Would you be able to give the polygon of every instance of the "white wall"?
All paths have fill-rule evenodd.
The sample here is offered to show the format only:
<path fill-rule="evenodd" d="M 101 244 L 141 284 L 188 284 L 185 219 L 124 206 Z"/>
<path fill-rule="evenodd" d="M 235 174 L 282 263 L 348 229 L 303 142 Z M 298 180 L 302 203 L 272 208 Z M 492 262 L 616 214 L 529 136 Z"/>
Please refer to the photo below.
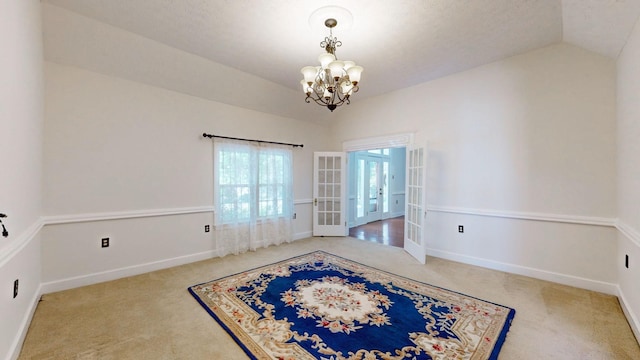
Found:
<path fill-rule="evenodd" d="M 344 140 L 413 132 L 418 143 L 429 144 L 427 201 L 431 215 L 427 216 L 427 244 L 430 254 L 548 279 L 607 292 L 615 292 L 616 274 L 616 240 L 613 228 L 616 211 L 616 190 L 615 61 L 566 44 L 559 44 L 375 98 L 363 100 L 355 99 L 332 125 L 334 148 L 339 149 Z M 464 235 L 457 232 L 457 224 L 469 224 Z M 605 227 L 575 223 L 601 224 Z"/>
<path fill-rule="evenodd" d="M 107 75 L 124 78 L 154 86 L 172 90 L 231 105 L 286 117 L 322 120 L 331 117 L 330 112 L 323 108 L 305 103 L 301 91 L 282 86 L 258 77 L 163 44 L 44 2 L 43 7 L 43 24 L 45 57 L 47 61 L 75 66 Z"/>
<path fill-rule="evenodd" d="M 276 84 L 77 14 L 49 4 L 43 4 L 44 45 L 46 61 L 46 93 L 44 217 L 45 226 L 43 240 L 43 290 L 47 292 L 171 266 L 216 255 L 214 233 L 204 233 L 204 225 L 212 223 L 213 183 L 211 141 L 200 136 L 204 132 L 227 136 L 300 143 L 306 147 L 294 149 L 295 239 L 311 235 L 312 152 L 326 149 L 327 131 L 322 122 L 298 121 L 293 114 L 304 113 L 317 120 L 328 115 L 320 109 L 305 107 L 302 94 Z M 101 237 L 110 237 L 112 245 L 109 249 L 98 248 Z M 84 255 L 70 260 L 65 254 L 72 250 Z"/>
<path fill-rule="evenodd" d="M 405 211 L 405 195 L 406 181 L 405 177 L 406 169 L 406 148 L 402 147 L 402 148 L 390 148 L 391 164 L 391 177 L 390 181 L 391 203 L 391 211 L 393 217 L 404 215 Z"/>
<path fill-rule="evenodd" d="M 617 165 L 618 175 L 618 203 L 619 229 L 618 240 L 619 248 L 616 258 L 620 289 L 627 305 L 628 316 L 633 319 L 632 324 L 637 338 L 640 339 L 640 288 L 637 283 L 640 278 L 640 70 L 637 66 L 640 62 L 640 22 L 637 22 L 618 61 L 617 83 L 618 149 Z M 624 266 L 624 256 L 629 255 L 629 269 Z"/>
<path fill-rule="evenodd" d="M 68 66 L 46 62 L 45 67 L 46 114 L 44 148 L 44 212 L 46 223 L 60 223 L 46 226 L 43 239 L 43 268 L 45 291 L 57 290 L 214 256 L 216 247 L 213 232 L 204 234 L 204 225 L 212 223 L 213 186 L 212 141 L 201 136 L 203 132 L 227 136 L 305 144 L 303 148 L 294 148 L 294 193 L 297 217 L 294 223 L 297 238 L 309 236 L 311 231 L 312 152 L 326 149 L 327 129 L 319 124 L 266 114 Z M 107 249 L 100 248 L 101 237 L 111 237 L 112 246 Z M 70 252 L 77 255 L 70 259 Z"/>
<path fill-rule="evenodd" d="M 0 11 L 0 47 L 2 51 L 0 58 L 0 112 L 1 130 L 0 152 L 2 156 L 0 163 L 2 175 L 0 179 L 0 212 L 9 215 L 4 221 L 12 235 L 9 240 L 15 239 L 38 219 L 41 209 L 41 173 L 43 108 L 42 89 L 42 45 L 39 0 L 17 1 L 2 1 Z M 3 239 L 0 243 L 0 250 L 11 244 Z"/>
<path fill-rule="evenodd" d="M 10 358 L 17 355 L 39 295 L 40 277 L 40 244 L 38 232 L 41 226 L 39 219 L 41 208 L 42 125 L 43 115 L 42 82 L 42 48 L 40 2 L 36 0 L 11 0 L 0 2 L 0 74 L 0 212 L 9 215 L 3 221 L 9 233 L 8 239 L 0 236 L 0 358 Z M 19 294 L 13 299 L 13 282 L 19 279 Z"/>

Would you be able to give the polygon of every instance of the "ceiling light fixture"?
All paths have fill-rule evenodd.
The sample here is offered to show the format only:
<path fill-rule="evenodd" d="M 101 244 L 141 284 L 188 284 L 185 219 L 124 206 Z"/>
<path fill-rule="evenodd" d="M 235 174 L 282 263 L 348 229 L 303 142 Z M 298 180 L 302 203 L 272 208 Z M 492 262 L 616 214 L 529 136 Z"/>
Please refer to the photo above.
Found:
<path fill-rule="evenodd" d="M 300 70 L 304 77 L 301 83 L 303 91 L 306 95 L 305 101 L 309 104 L 312 100 L 319 105 L 326 106 L 332 113 L 338 106 L 350 103 L 350 96 L 359 90 L 359 84 L 363 68 L 357 65 L 352 61 L 345 61 L 337 60 L 335 53 L 336 48 L 343 44 L 332 35 L 332 30 L 337 24 L 337 20 L 330 18 L 324 22 L 330 33 L 319 45 L 327 51 L 318 57 L 321 66 L 306 66 Z"/>

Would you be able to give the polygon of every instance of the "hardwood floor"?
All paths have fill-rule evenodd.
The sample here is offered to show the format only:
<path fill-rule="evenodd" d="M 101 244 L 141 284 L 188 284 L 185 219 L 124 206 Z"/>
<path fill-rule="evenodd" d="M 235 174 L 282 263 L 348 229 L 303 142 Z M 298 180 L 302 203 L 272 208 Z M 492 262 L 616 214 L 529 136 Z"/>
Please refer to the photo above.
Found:
<path fill-rule="evenodd" d="M 397 217 L 373 222 L 356 227 L 351 228 L 349 231 L 349 236 L 362 240 L 369 241 L 391 246 L 400 247 L 400 248 L 404 247 L 404 216 Z"/>

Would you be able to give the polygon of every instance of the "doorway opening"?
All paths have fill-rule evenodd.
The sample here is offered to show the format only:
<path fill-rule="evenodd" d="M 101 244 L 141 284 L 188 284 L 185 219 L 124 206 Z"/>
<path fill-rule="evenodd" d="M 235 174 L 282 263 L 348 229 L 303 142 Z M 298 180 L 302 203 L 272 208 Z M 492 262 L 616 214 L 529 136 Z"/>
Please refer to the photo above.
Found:
<path fill-rule="evenodd" d="M 360 239 L 403 248 L 404 238 L 406 151 L 406 147 L 394 147 L 363 150 L 348 153 L 348 187 L 349 235 Z"/>

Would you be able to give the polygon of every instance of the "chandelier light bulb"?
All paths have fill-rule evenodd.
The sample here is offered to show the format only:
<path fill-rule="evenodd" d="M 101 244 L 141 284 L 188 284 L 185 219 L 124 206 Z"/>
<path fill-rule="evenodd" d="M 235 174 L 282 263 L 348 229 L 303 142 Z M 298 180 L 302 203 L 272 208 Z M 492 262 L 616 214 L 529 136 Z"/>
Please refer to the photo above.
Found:
<path fill-rule="evenodd" d="M 318 72 L 315 66 L 307 66 L 301 69 L 301 71 L 304 77 L 304 81 L 309 85 L 311 85 L 315 80 Z"/>
<path fill-rule="evenodd" d="M 329 64 L 334 61 L 336 60 L 336 58 L 334 54 L 328 53 L 324 53 L 318 56 L 318 60 L 321 64 L 321 67 L 324 69 L 328 68 Z"/>
<path fill-rule="evenodd" d="M 341 77 L 344 75 L 344 62 L 339 60 L 335 60 L 328 65 L 329 69 L 330 69 L 331 75 L 336 81 Z"/>
<path fill-rule="evenodd" d="M 310 84 L 306 83 L 308 82 L 304 80 L 301 80 L 300 83 L 302 87 L 304 93 L 309 94 L 311 90 L 310 88 Z"/>
<path fill-rule="evenodd" d="M 355 62 L 353 61 L 344 61 L 344 69 L 347 70 L 352 67 L 355 66 Z"/>
<path fill-rule="evenodd" d="M 357 85 L 360 80 L 363 69 L 361 66 L 353 66 L 348 69 L 347 68 L 347 73 L 351 81 L 354 85 Z"/>
<path fill-rule="evenodd" d="M 347 97 L 350 96 L 352 90 L 354 86 L 350 83 L 344 82 L 339 86 L 341 86 L 341 90 L 343 94 Z"/>

